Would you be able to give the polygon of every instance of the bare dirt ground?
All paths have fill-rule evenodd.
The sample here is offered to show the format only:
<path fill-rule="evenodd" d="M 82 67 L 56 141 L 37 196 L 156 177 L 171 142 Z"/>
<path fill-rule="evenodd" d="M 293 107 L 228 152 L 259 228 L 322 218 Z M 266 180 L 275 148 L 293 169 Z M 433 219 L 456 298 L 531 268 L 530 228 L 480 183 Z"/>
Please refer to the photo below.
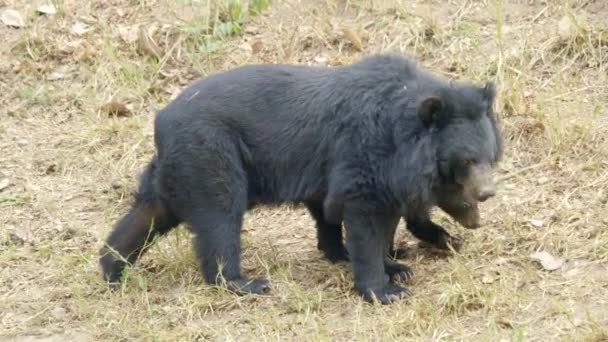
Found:
<path fill-rule="evenodd" d="M 231 12 L 203 1 L 62 0 L 55 2 L 55 14 L 37 14 L 38 2 L 0 0 L 0 13 L 13 8 L 22 16 L 24 28 L 0 27 L 0 339 L 9 341 L 204 340 L 321 340 L 608 341 L 608 5 L 602 0 L 571 1 L 315 0 L 276 0 L 258 16 L 245 16 L 236 35 L 221 36 L 234 30 L 238 7 Z M 484 228 L 466 231 L 437 211 L 437 220 L 467 241 L 462 252 L 446 256 L 422 247 L 401 227 L 399 241 L 412 247 L 405 261 L 417 272 L 409 285 L 415 296 L 390 306 L 368 305 L 351 292 L 352 283 L 349 265 L 331 265 L 317 252 L 313 223 L 305 211 L 297 207 L 258 209 L 248 214 L 244 230 L 244 268 L 247 274 L 268 276 L 274 287 L 268 295 L 239 297 L 205 285 L 198 270 L 187 230 L 180 228 L 158 243 L 129 273 L 122 291 L 109 292 L 100 279 L 97 251 L 117 218 L 126 211 L 139 173 L 153 152 L 151 123 L 155 112 L 190 81 L 201 75 L 246 63 L 278 62 L 338 65 L 354 61 L 366 54 L 385 50 L 402 51 L 416 56 L 424 66 L 454 79 L 495 80 L 500 91 L 498 105 L 506 144 L 505 156 L 497 173 L 500 194 L 483 205 Z M 532 255 L 540 251 L 543 264 Z"/>

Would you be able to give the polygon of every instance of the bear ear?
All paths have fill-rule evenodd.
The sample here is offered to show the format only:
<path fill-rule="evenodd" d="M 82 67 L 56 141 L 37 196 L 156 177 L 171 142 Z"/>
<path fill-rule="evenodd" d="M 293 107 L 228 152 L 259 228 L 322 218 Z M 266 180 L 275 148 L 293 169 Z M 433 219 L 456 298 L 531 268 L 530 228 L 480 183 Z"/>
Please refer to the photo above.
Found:
<path fill-rule="evenodd" d="M 430 96 L 421 101 L 418 106 L 417 111 L 418 116 L 425 126 L 428 127 L 435 123 L 441 110 L 443 109 L 444 105 L 442 100 L 438 97 L 434 96 Z"/>
<path fill-rule="evenodd" d="M 485 84 L 485 85 L 483 89 L 483 96 L 485 100 L 489 103 L 493 103 L 494 100 L 496 95 L 496 87 L 494 83 L 490 81 Z"/>

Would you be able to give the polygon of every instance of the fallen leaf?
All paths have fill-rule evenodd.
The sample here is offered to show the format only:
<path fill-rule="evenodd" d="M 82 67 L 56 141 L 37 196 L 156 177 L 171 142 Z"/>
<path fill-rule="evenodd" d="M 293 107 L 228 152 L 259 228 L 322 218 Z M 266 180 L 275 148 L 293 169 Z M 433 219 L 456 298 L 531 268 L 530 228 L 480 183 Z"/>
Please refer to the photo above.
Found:
<path fill-rule="evenodd" d="M 512 190 L 516 188 L 516 185 L 512 183 L 508 183 L 504 185 L 504 188 L 510 190 Z"/>
<path fill-rule="evenodd" d="M 70 66 L 68 65 L 62 65 L 60 66 L 59 66 L 54 70 L 47 76 L 47 80 L 52 81 L 63 79 L 67 77 L 70 71 Z"/>
<path fill-rule="evenodd" d="M 564 276 L 568 278 L 573 278 L 579 276 L 581 270 L 577 268 L 573 268 L 564 273 Z"/>
<path fill-rule="evenodd" d="M 537 181 L 538 184 L 541 185 L 542 185 L 548 182 L 550 180 L 546 177 L 540 177 Z"/>
<path fill-rule="evenodd" d="M 507 258 L 503 257 L 499 257 L 493 262 L 497 265 L 501 265 L 509 263 L 511 261 Z"/>
<path fill-rule="evenodd" d="M 88 32 L 90 30 L 89 26 L 79 21 L 72 25 L 71 30 L 72 33 L 78 36 L 81 36 Z"/>
<path fill-rule="evenodd" d="M 48 81 L 52 81 L 59 80 L 65 78 L 66 75 L 63 73 L 59 71 L 54 71 L 48 75 L 47 78 Z"/>
<path fill-rule="evenodd" d="M 162 55 L 161 49 L 159 47 L 153 39 L 151 34 L 149 32 L 145 27 L 141 26 L 138 30 L 137 43 L 137 49 L 139 53 L 144 54 L 160 59 Z"/>
<path fill-rule="evenodd" d="M 544 226 L 544 222 L 542 220 L 532 219 L 528 221 L 531 222 L 529 223 L 535 227 L 539 228 Z"/>
<path fill-rule="evenodd" d="M 119 36 L 127 43 L 132 43 L 137 41 L 138 37 L 138 27 L 136 26 L 119 26 L 118 29 Z"/>
<path fill-rule="evenodd" d="M 486 275 L 482 276 L 481 281 L 482 283 L 487 284 L 493 283 L 495 280 L 495 278 L 488 274 L 484 274 Z"/>
<path fill-rule="evenodd" d="M 9 234 L 9 239 L 14 246 L 22 246 L 25 244 L 25 240 L 16 234 L 12 232 L 10 233 Z"/>
<path fill-rule="evenodd" d="M 123 103 L 114 100 L 102 106 L 101 110 L 109 114 L 109 115 L 122 116 L 128 116 L 132 113 L 131 112 L 127 106 Z"/>
<path fill-rule="evenodd" d="M 250 44 L 246 42 L 244 42 L 244 43 L 240 45 L 240 49 L 246 52 L 252 53 L 253 51 L 253 50 Z"/>
<path fill-rule="evenodd" d="M 49 175 L 55 173 L 57 169 L 57 165 L 55 164 L 51 164 L 46 168 L 45 173 L 45 174 Z"/>
<path fill-rule="evenodd" d="M 3 178 L 5 179 L 0 180 L 0 191 L 1 191 L 8 187 L 10 183 L 9 179 L 7 178 Z"/>
<path fill-rule="evenodd" d="M 259 40 L 255 42 L 251 45 L 251 46 L 253 54 L 256 54 L 263 50 L 264 46 L 263 42 Z"/>
<path fill-rule="evenodd" d="M 502 327 L 508 329 L 513 329 L 513 324 L 507 320 L 505 319 L 500 319 L 496 322 Z M 500 340 L 501 342 L 506 341 L 510 341 L 506 339 L 502 339 Z"/>
<path fill-rule="evenodd" d="M 257 26 L 251 25 L 247 25 L 244 30 L 245 33 L 251 34 L 255 34 L 259 33 L 259 28 Z"/>
<path fill-rule="evenodd" d="M 19 12 L 15 10 L 11 9 L 6 9 L 8 10 L 3 11 L 1 15 L 0 14 L 0 19 L 4 25 L 11 27 L 20 28 L 25 26 L 25 23 L 23 18 Z"/>
<path fill-rule="evenodd" d="M 182 88 L 174 84 L 172 84 L 168 86 L 166 90 L 170 95 L 170 100 L 174 100 L 180 93 L 182 89 Z"/>
<path fill-rule="evenodd" d="M 322 64 L 326 64 L 328 60 L 328 58 L 323 56 L 317 56 L 313 58 L 316 63 Z"/>
<path fill-rule="evenodd" d="M 561 39 L 564 40 L 568 40 L 575 37 L 577 32 L 576 24 L 571 16 L 567 15 L 566 15 L 562 17 L 562 18 L 558 23 L 558 33 Z"/>
<path fill-rule="evenodd" d="M 65 308 L 59 306 L 51 310 L 51 315 L 54 319 L 59 320 L 64 320 L 67 315 L 67 312 Z"/>
<path fill-rule="evenodd" d="M 542 252 L 537 252 L 530 255 L 531 258 L 539 262 L 545 270 L 551 271 L 556 270 L 562 267 L 564 263 L 563 259 L 554 256 L 545 251 L 540 251 Z"/>
<path fill-rule="evenodd" d="M 363 51 L 364 48 L 363 43 L 361 39 L 357 33 L 351 30 L 347 29 L 343 29 L 343 33 L 344 35 L 358 51 Z"/>
<path fill-rule="evenodd" d="M 49 2 L 49 3 L 42 4 L 37 8 L 37 12 L 47 15 L 52 15 L 56 14 L 56 9 L 53 3 Z"/>
<path fill-rule="evenodd" d="M 97 52 L 93 46 L 88 44 L 89 43 L 84 42 L 82 50 L 81 48 L 76 55 L 76 59 L 79 61 L 92 60 L 95 56 Z"/>

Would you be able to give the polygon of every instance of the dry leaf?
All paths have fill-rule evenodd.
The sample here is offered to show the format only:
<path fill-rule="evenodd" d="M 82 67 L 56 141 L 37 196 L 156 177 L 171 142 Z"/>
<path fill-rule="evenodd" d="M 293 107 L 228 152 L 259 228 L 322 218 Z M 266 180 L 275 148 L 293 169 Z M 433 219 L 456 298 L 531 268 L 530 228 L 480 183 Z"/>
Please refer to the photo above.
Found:
<path fill-rule="evenodd" d="M 0 191 L 1 191 L 8 187 L 10 183 L 9 179 L 7 178 L 5 178 L 0 181 Z"/>
<path fill-rule="evenodd" d="M 364 50 L 363 42 L 362 41 L 358 34 L 348 29 L 343 29 L 343 33 L 344 35 L 351 43 L 357 50 L 362 51 Z"/>
<path fill-rule="evenodd" d="M 244 43 L 240 45 L 240 49 L 246 52 L 252 53 L 253 50 L 250 44 L 246 42 L 244 42 Z"/>
<path fill-rule="evenodd" d="M 516 188 L 516 185 L 512 183 L 508 183 L 503 186 L 505 189 L 512 190 Z"/>
<path fill-rule="evenodd" d="M 76 59 L 79 61 L 92 60 L 95 56 L 97 52 L 95 48 L 91 45 L 87 44 L 89 43 L 84 42 L 83 47 L 76 55 Z"/>
<path fill-rule="evenodd" d="M 40 5 L 37 9 L 37 12 L 47 15 L 52 15 L 56 14 L 56 9 L 54 5 L 50 2 L 45 4 Z"/>
<path fill-rule="evenodd" d="M 253 54 L 256 54 L 262 51 L 264 47 L 264 45 L 262 41 L 258 40 L 251 45 Z"/>
<path fill-rule="evenodd" d="M 85 24 L 81 22 L 76 22 L 71 28 L 71 32 L 76 35 L 79 36 L 81 36 L 90 31 L 90 28 Z"/>
<path fill-rule="evenodd" d="M 4 25 L 17 28 L 25 27 L 25 23 L 23 18 L 19 12 L 15 10 L 9 9 L 5 10 L 0 16 L 0 20 Z"/>
<path fill-rule="evenodd" d="M 564 260 L 558 257 L 555 257 L 547 252 L 543 251 L 541 252 L 537 252 L 530 255 L 531 258 L 539 262 L 545 270 L 552 271 L 561 268 L 564 263 Z"/>
<path fill-rule="evenodd" d="M 54 81 L 66 78 L 70 72 L 70 66 L 68 65 L 62 65 L 60 66 L 59 66 L 52 72 L 47 76 L 47 80 L 52 81 Z"/>
<path fill-rule="evenodd" d="M 132 43 L 138 40 L 138 27 L 136 26 L 119 26 L 118 28 L 119 36 L 127 43 Z"/>
<path fill-rule="evenodd" d="M 174 100 L 180 93 L 182 90 L 182 88 L 174 84 L 170 84 L 165 91 L 170 94 L 170 100 Z"/>
<path fill-rule="evenodd" d="M 324 56 L 317 56 L 313 59 L 316 63 L 321 64 L 326 64 L 328 62 L 328 58 Z"/>
<path fill-rule="evenodd" d="M 567 15 L 566 15 L 562 17 L 562 18 L 558 23 L 558 33 L 560 37 L 564 40 L 568 40 L 576 36 L 577 31 L 576 24 L 571 16 Z"/>
<path fill-rule="evenodd" d="M 132 113 L 131 112 L 127 106 L 123 103 L 114 100 L 102 106 L 101 110 L 109 114 L 109 115 L 122 116 L 128 116 Z"/>
<path fill-rule="evenodd" d="M 260 31 L 258 27 L 253 25 L 246 25 L 244 31 L 245 33 L 252 34 L 256 34 Z"/>
<path fill-rule="evenodd" d="M 9 235 L 9 239 L 13 245 L 18 246 L 22 246 L 25 244 L 25 240 L 16 234 L 12 232 L 10 232 Z"/>
<path fill-rule="evenodd" d="M 482 275 L 481 281 L 482 283 L 487 284 L 493 283 L 495 280 L 491 275 L 487 274 L 483 276 Z"/>
<path fill-rule="evenodd" d="M 531 222 L 529 223 L 535 227 L 539 228 L 544 226 L 544 222 L 542 220 L 532 219 L 528 221 Z"/>
<path fill-rule="evenodd" d="M 137 49 L 139 53 L 148 55 L 160 59 L 162 55 L 161 50 L 154 40 L 152 39 L 151 35 L 148 30 L 142 26 L 138 30 L 137 45 Z"/>
<path fill-rule="evenodd" d="M 67 310 L 62 307 L 59 306 L 50 311 L 52 317 L 55 319 L 60 321 L 65 319 L 67 315 Z"/>
<path fill-rule="evenodd" d="M 510 259 L 503 257 L 499 257 L 493 262 L 497 265 L 502 265 L 506 264 L 510 262 Z"/>
<path fill-rule="evenodd" d="M 62 72 L 58 71 L 54 71 L 48 75 L 47 78 L 48 81 L 54 81 L 62 79 L 63 79 L 67 76 Z"/>

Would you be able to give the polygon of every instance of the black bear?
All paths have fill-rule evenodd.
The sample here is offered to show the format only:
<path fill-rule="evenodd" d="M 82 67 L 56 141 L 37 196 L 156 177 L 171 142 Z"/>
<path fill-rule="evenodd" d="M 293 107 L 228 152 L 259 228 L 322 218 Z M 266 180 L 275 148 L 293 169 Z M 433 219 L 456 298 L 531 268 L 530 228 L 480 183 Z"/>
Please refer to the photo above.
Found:
<path fill-rule="evenodd" d="M 157 114 L 154 125 L 156 154 L 142 175 L 134 204 L 116 225 L 102 249 L 100 261 L 105 279 L 112 283 L 118 282 L 126 263 L 134 263 L 154 237 L 166 233 L 181 222 L 187 223 L 195 236 L 195 246 L 205 280 L 211 284 L 221 284 L 238 293 L 262 293 L 270 288 L 266 279 L 250 279 L 241 273 L 240 261 L 241 251 L 240 234 L 244 213 L 257 204 L 302 203 L 314 206 L 328 223 L 344 223 L 348 253 L 354 276 L 354 289 L 366 299 L 389 303 L 410 293 L 408 289 L 391 281 L 395 277 L 408 277 L 411 272 L 409 268 L 388 258 L 388 243 L 401 216 L 427 232 L 429 209 L 436 205 L 442 192 L 461 188 L 470 193 L 472 205 L 494 195 L 491 172 L 501 153 L 501 139 L 492 108 L 496 92 L 492 83 L 479 86 L 463 82 L 448 82 L 419 67 L 414 60 L 394 54 L 382 54 L 368 57 L 351 65 L 336 67 L 314 67 L 291 65 L 249 65 L 214 74 L 193 83 Z"/>

